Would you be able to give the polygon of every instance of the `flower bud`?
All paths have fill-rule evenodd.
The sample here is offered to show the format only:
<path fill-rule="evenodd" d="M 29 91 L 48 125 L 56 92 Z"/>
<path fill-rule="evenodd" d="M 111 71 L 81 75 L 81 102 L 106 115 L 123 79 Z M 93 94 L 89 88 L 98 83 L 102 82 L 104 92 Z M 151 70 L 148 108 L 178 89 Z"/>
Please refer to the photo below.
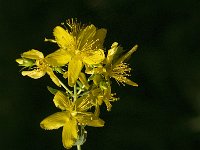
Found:
<path fill-rule="evenodd" d="M 21 66 L 28 67 L 32 67 L 34 65 L 34 61 L 30 59 L 24 58 L 18 58 L 20 59 L 16 59 L 16 62 Z"/>

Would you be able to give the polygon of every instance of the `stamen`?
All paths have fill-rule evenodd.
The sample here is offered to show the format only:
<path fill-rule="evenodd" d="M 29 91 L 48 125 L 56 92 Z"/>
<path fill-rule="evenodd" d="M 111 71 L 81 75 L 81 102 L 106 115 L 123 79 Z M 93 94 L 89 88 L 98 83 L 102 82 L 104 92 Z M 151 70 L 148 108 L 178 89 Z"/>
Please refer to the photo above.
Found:
<path fill-rule="evenodd" d="M 119 81 L 124 87 L 125 85 L 124 83 L 126 82 L 126 78 L 127 76 L 131 76 L 130 74 L 131 68 L 125 63 L 121 63 L 117 65 L 116 64 L 115 68 L 113 68 L 111 73 L 113 74 L 111 76 L 116 79 L 117 82 L 120 86 Z"/>
<path fill-rule="evenodd" d="M 94 40 L 96 41 L 92 40 L 89 42 L 88 41 L 83 45 L 82 50 L 82 51 L 86 51 L 91 50 L 94 44 L 98 41 L 100 40 L 98 39 Z M 92 50 L 97 50 L 97 45 L 96 47 Z"/>
<path fill-rule="evenodd" d="M 89 96 L 89 95 L 79 104 L 79 108 L 89 109 L 91 106 L 90 105 L 91 103 L 88 98 Z"/>
<path fill-rule="evenodd" d="M 81 30 L 83 25 L 80 23 L 78 23 L 77 18 L 70 18 L 72 19 L 68 19 L 66 22 L 67 25 L 70 30 L 70 31 L 75 37 Z"/>

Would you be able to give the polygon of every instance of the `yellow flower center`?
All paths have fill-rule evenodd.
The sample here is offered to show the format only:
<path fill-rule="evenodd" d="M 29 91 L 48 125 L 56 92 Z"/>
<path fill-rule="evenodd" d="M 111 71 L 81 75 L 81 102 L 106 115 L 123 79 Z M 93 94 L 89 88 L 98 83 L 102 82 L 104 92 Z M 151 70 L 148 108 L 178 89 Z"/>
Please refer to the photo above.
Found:
<path fill-rule="evenodd" d="M 71 114 L 74 118 L 77 114 L 77 112 L 76 111 L 72 111 Z"/>
<path fill-rule="evenodd" d="M 45 70 L 48 66 L 47 61 L 46 63 L 45 59 L 38 59 L 37 61 L 36 59 L 36 64 L 37 68 L 41 70 Z"/>

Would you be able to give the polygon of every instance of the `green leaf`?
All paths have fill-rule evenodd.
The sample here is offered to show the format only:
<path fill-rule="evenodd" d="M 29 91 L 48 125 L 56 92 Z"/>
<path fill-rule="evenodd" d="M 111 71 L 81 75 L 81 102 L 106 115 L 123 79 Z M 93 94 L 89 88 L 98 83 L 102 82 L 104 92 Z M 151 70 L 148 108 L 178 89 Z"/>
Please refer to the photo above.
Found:
<path fill-rule="evenodd" d="M 55 95 L 58 91 L 58 90 L 53 88 L 49 86 L 47 86 L 47 88 L 49 91 L 51 93 Z"/>

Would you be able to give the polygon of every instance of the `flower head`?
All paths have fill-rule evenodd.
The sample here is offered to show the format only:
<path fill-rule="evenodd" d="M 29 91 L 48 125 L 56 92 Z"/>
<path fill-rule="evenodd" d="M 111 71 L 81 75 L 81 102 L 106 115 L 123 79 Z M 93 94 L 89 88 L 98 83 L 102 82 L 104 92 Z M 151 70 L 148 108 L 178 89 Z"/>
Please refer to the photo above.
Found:
<path fill-rule="evenodd" d="M 76 21 L 72 20 L 67 20 L 67 24 L 69 27 L 69 29 L 65 29 L 60 26 L 55 27 L 53 33 L 55 37 L 55 42 L 59 45 L 60 49 L 60 53 L 66 55 L 66 58 L 64 63 L 67 64 L 68 62 L 68 82 L 69 86 L 73 86 L 78 78 L 83 66 L 86 64 L 90 65 L 97 64 L 98 64 L 103 61 L 105 57 L 103 49 L 103 44 L 106 34 L 106 29 L 98 29 L 93 25 L 92 24 L 87 26 L 82 25 Z M 60 65 L 59 63 L 55 63 L 55 65 Z M 57 53 L 56 53 L 55 55 L 61 55 Z M 51 40 L 45 40 L 48 41 L 53 41 Z"/>
<path fill-rule="evenodd" d="M 37 50 L 32 49 L 32 50 L 25 52 L 20 56 L 23 58 L 17 59 L 16 58 L 16 62 L 23 66 L 29 67 L 29 70 L 27 71 L 22 71 L 22 75 L 24 76 L 28 76 L 34 79 L 37 79 L 42 77 L 47 73 L 55 84 L 58 86 L 60 86 L 59 80 L 58 79 L 55 75 L 52 69 L 48 63 L 48 62 L 44 57 L 43 53 Z M 50 59 L 49 55 L 48 57 L 48 60 Z M 51 59 L 53 59 L 52 57 Z"/>
<path fill-rule="evenodd" d="M 128 84 L 132 86 L 138 86 L 136 83 L 127 78 L 128 76 L 129 78 L 131 69 L 128 64 L 124 62 L 127 58 L 129 58 L 134 51 L 136 51 L 137 47 L 138 47 L 137 45 L 135 46 L 129 51 L 123 55 L 121 57 L 122 49 L 122 48 L 118 46 L 118 42 L 114 42 L 111 47 L 108 51 L 107 57 L 105 58 L 104 63 L 92 68 L 93 67 L 87 67 L 86 72 L 89 74 L 95 74 L 96 77 L 100 77 L 98 76 L 100 75 L 104 77 L 106 81 L 110 82 L 110 78 L 114 78 L 118 83 L 122 83 L 124 86 L 124 83 Z M 93 81 L 96 82 L 98 81 Z M 96 79 L 95 77 L 94 79 Z"/>
<path fill-rule="evenodd" d="M 137 49 L 137 45 L 133 47 L 133 48 L 125 54 L 122 47 L 118 46 L 117 42 L 113 43 L 106 56 L 105 57 L 103 44 L 106 36 L 107 30 L 103 28 L 99 29 L 92 24 L 86 25 L 78 23 L 76 19 L 71 19 L 66 22 L 67 26 L 56 26 L 53 31 L 54 39 L 46 39 L 44 40 L 55 43 L 59 46 L 54 52 L 49 54 L 45 57 L 42 52 L 34 49 L 28 51 L 21 54 L 21 58 L 15 60 L 23 68 L 22 75 L 37 79 L 42 77 L 46 74 L 48 74 L 54 83 L 58 86 L 62 86 L 66 91 L 66 93 L 54 88 L 48 87 L 48 89 L 54 96 L 53 101 L 56 107 L 60 109 L 61 111 L 55 113 L 42 120 L 40 124 L 41 128 L 48 130 L 58 129 L 62 127 L 62 143 L 65 148 L 69 149 L 74 145 L 76 145 L 79 150 L 81 145 L 86 141 L 86 135 L 85 126 L 102 127 L 104 126 L 104 121 L 99 118 L 100 112 L 100 107 L 104 102 L 109 112 L 112 106 L 111 102 L 118 100 L 112 92 L 111 83 L 111 78 L 113 78 L 119 83 L 124 84 L 122 85 L 128 84 L 132 86 L 138 86 L 137 84 L 129 79 L 131 69 L 127 63 L 125 62 L 132 54 Z M 68 86 L 57 77 L 62 77 L 68 80 Z M 55 71 L 62 74 L 62 76 L 56 76 Z"/>
<path fill-rule="evenodd" d="M 111 47 L 112 48 L 108 50 L 108 54 L 106 60 L 105 70 L 106 70 L 104 74 L 105 74 L 106 78 L 110 77 L 114 78 L 117 82 L 122 83 L 124 86 L 124 83 L 128 84 L 132 86 L 139 86 L 136 83 L 127 78 L 130 74 L 131 69 L 128 65 L 128 64 L 124 62 L 125 60 L 131 56 L 133 52 L 135 52 L 138 46 L 136 45 L 129 51 L 123 55 L 121 57 L 120 55 L 122 48 L 118 46 L 118 43 L 116 42 L 114 42 Z"/>
<path fill-rule="evenodd" d="M 62 140 L 64 147 L 68 149 L 72 147 L 76 142 L 79 136 L 78 133 L 78 126 L 83 126 L 88 125 L 86 126 L 100 127 L 104 126 L 104 121 L 96 116 L 91 112 L 86 111 L 94 105 L 91 102 L 90 95 L 83 96 L 79 98 L 74 102 L 72 102 L 70 98 L 67 95 L 60 91 L 58 91 L 55 95 L 53 100 L 56 107 L 60 108 L 62 111 L 53 114 L 44 119 L 40 124 L 40 126 L 44 129 L 48 130 L 57 129 L 61 127 L 63 127 L 62 136 Z"/>

